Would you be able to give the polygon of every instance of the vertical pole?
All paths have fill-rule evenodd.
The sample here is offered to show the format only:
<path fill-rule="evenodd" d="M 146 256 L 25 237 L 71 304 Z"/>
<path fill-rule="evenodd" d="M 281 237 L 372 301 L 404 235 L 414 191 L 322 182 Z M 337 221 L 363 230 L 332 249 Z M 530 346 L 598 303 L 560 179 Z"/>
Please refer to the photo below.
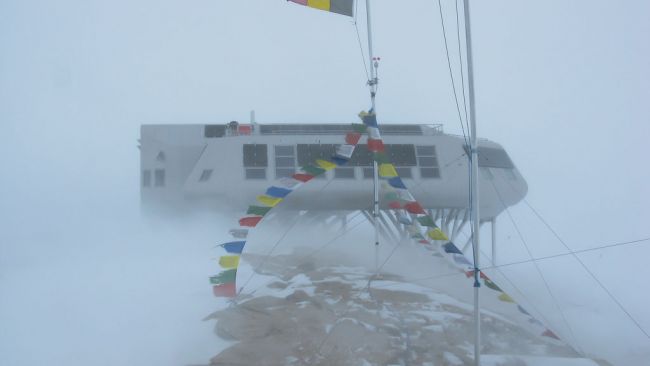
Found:
<path fill-rule="evenodd" d="M 473 234 L 472 238 L 473 242 L 474 276 L 474 309 L 475 334 L 474 365 L 480 366 L 481 325 L 480 304 L 480 275 L 479 271 L 480 265 L 480 226 L 479 203 L 478 168 L 477 140 L 474 84 L 473 63 L 471 37 L 471 29 L 469 0 L 464 0 L 464 17 L 465 23 L 468 85 L 470 113 L 471 161 L 471 172 L 470 176 L 471 188 L 471 222 Z"/>
<path fill-rule="evenodd" d="M 368 45 L 369 65 L 372 79 L 367 82 L 370 89 L 371 105 L 373 113 L 376 113 L 376 105 L 375 100 L 378 81 L 376 75 L 376 65 L 374 61 L 372 34 L 371 11 L 370 4 L 370 0 L 366 0 L 367 25 Z M 375 274 L 379 276 L 379 230 L 378 226 L 379 204 L 379 186 L 378 165 L 375 160 L 373 163 L 373 222 L 375 234 Z"/>
<path fill-rule="evenodd" d="M 491 221 L 491 234 L 492 254 L 492 265 L 496 265 L 497 260 L 496 235 L 496 217 L 493 217 Z"/>

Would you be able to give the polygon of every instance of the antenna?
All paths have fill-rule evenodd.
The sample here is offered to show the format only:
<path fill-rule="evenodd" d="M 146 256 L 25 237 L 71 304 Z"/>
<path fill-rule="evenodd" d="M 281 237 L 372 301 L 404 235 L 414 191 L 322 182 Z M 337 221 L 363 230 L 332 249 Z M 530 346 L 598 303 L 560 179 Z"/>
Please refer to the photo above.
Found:
<path fill-rule="evenodd" d="M 473 260 L 474 264 L 474 311 L 475 333 L 475 347 L 474 351 L 475 357 L 475 366 L 480 366 L 481 325 L 480 302 L 480 274 L 479 270 L 480 266 L 480 220 L 479 209 L 478 164 L 475 100 L 473 62 L 472 54 L 471 33 L 470 13 L 469 0 L 464 0 L 464 8 L 468 78 L 469 99 L 470 113 L 470 145 L 471 155 L 470 159 L 471 165 L 470 182 L 471 188 L 471 200 L 470 204 L 471 216 Z"/>
<path fill-rule="evenodd" d="M 378 62 L 379 60 L 374 57 L 373 48 L 371 13 L 370 0 L 366 0 L 367 27 L 368 39 L 368 49 L 369 63 L 371 75 L 367 83 L 369 87 L 370 91 L 372 113 L 376 113 L 376 103 L 375 99 L 377 90 L 378 81 L 377 74 Z M 375 276 L 379 276 L 379 229 L 378 225 L 379 207 L 379 187 L 378 164 L 376 160 L 373 160 L 373 221 L 375 241 Z"/>

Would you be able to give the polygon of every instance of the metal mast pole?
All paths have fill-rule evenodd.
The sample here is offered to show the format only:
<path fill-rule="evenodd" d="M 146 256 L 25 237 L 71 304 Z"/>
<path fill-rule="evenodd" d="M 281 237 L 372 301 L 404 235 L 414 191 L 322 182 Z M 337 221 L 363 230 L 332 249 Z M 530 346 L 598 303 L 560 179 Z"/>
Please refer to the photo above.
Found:
<path fill-rule="evenodd" d="M 374 59 L 373 49 L 372 32 L 371 13 L 370 0 L 366 0 L 367 27 L 368 43 L 369 66 L 371 75 L 368 84 L 370 91 L 372 112 L 376 113 L 376 104 L 375 100 L 378 82 L 377 75 L 377 64 Z M 379 267 L 379 232 L 378 223 L 379 209 L 379 187 L 378 164 L 375 160 L 373 166 L 373 222 L 375 234 L 375 267 L 376 275 L 378 275 Z"/>
<path fill-rule="evenodd" d="M 474 270 L 474 311 L 475 333 L 475 347 L 474 351 L 475 359 L 474 365 L 480 366 L 481 325 L 480 306 L 480 275 L 479 271 L 480 265 L 480 252 L 479 248 L 480 242 L 480 225 L 479 204 L 478 169 L 477 139 L 476 126 L 475 98 L 471 33 L 470 13 L 469 0 L 464 0 L 464 14 L 466 39 L 467 67 L 470 115 L 470 127 L 471 171 L 470 176 L 471 188 L 471 217 L 473 248 Z"/>

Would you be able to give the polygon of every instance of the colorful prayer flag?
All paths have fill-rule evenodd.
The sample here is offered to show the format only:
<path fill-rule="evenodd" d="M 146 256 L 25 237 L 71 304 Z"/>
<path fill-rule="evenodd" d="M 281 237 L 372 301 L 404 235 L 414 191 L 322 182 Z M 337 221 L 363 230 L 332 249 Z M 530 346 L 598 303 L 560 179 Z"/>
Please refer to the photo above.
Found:
<path fill-rule="evenodd" d="M 368 150 L 372 152 L 382 152 L 386 149 L 385 148 L 382 140 L 378 139 L 373 139 L 369 138 L 367 142 Z"/>
<path fill-rule="evenodd" d="M 368 135 L 370 139 L 381 140 L 381 136 L 380 131 L 378 127 L 368 127 L 367 130 Z"/>
<path fill-rule="evenodd" d="M 504 291 L 500 288 L 493 282 L 488 278 L 485 278 L 484 281 L 485 286 L 491 289 L 499 292 L 503 292 Z"/>
<path fill-rule="evenodd" d="M 400 177 L 389 178 L 388 182 L 391 187 L 398 189 L 405 189 L 406 191 L 407 187 L 404 184 Z"/>
<path fill-rule="evenodd" d="M 240 226 L 247 227 L 254 227 L 261 221 L 263 217 L 259 216 L 252 216 L 248 217 L 240 218 L 239 222 Z"/>
<path fill-rule="evenodd" d="M 402 207 L 399 201 L 392 201 L 388 203 L 389 208 L 393 209 L 394 210 L 401 209 Z"/>
<path fill-rule="evenodd" d="M 374 152 L 373 156 L 374 160 L 375 161 L 379 164 L 390 163 L 390 161 L 388 158 L 388 157 L 384 151 L 376 151 L 378 152 Z"/>
<path fill-rule="evenodd" d="M 379 176 L 383 178 L 390 178 L 397 177 L 398 175 L 393 165 L 388 163 L 384 163 L 379 165 Z"/>
<path fill-rule="evenodd" d="M 358 116 L 360 116 L 364 124 L 365 125 L 369 127 L 378 127 L 377 122 L 376 114 L 373 112 L 367 113 L 369 112 L 363 112 Z"/>
<path fill-rule="evenodd" d="M 425 214 L 425 212 L 421 205 L 416 201 L 414 201 L 408 203 L 404 205 L 404 208 L 410 213 L 418 215 L 419 214 Z"/>
<path fill-rule="evenodd" d="M 512 303 L 516 303 L 515 302 L 510 296 L 505 293 L 501 293 L 501 295 L 499 295 L 498 299 L 504 302 Z"/>
<path fill-rule="evenodd" d="M 417 219 L 419 223 L 423 226 L 432 227 L 436 227 L 436 226 L 432 218 L 428 215 L 423 215 L 425 216 L 418 216 Z"/>
<path fill-rule="evenodd" d="M 398 217 L 398 221 L 403 224 L 406 225 L 411 225 L 413 222 L 410 216 L 407 215 L 401 211 L 399 211 L 397 215 Z"/>
<path fill-rule="evenodd" d="M 361 137 L 361 133 L 355 132 L 350 132 L 346 134 L 345 140 L 347 144 L 352 145 L 356 145 L 360 139 Z"/>
<path fill-rule="evenodd" d="M 350 159 L 354 153 L 355 147 L 354 145 L 341 145 L 336 147 L 336 155 L 347 159 Z"/>
<path fill-rule="evenodd" d="M 248 215 L 254 215 L 263 216 L 267 214 L 272 208 L 273 207 L 268 207 L 256 206 L 252 205 L 251 207 L 250 205 L 246 213 Z"/>
<path fill-rule="evenodd" d="M 321 159 L 317 159 L 316 162 L 320 168 L 324 169 L 326 171 L 332 170 L 332 169 L 336 168 L 336 164 L 332 163 L 332 162 Z"/>
<path fill-rule="evenodd" d="M 411 238 L 416 239 L 425 239 L 423 235 L 420 233 L 416 233 L 411 235 Z"/>
<path fill-rule="evenodd" d="M 228 283 L 234 283 L 236 280 L 236 274 L 237 270 L 235 269 L 231 269 L 220 272 L 218 275 L 210 277 L 210 282 L 214 285 L 218 285 Z"/>
<path fill-rule="evenodd" d="M 448 238 L 441 229 L 436 227 L 437 228 L 430 229 L 427 233 L 428 237 L 432 239 L 433 240 L 449 240 Z"/>
<path fill-rule="evenodd" d="M 224 256 L 220 257 L 219 262 L 220 266 L 225 269 L 232 269 L 237 268 L 239 263 L 240 257 L 239 255 L 234 255 L 232 256 Z"/>
<path fill-rule="evenodd" d="M 290 1 L 302 5 L 339 14 L 348 16 L 352 17 L 354 14 L 354 0 L 289 0 Z"/>
<path fill-rule="evenodd" d="M 235 283 L 228 283 L 224 284 L 218 285 L 213 286 L 213 292 L 214 296 L 219 297 L 235 297 L 236 295 L 236 288 Z"/>
<path fill-rule="evenodd" d="M 398 193 L 394 191 L 392 192 L 388 192 L 384 195 L 384 199 L 388 201 L 399 201 L 400 199 L 400 197 Z"/>
<path fill-rule="evenodd" d="M 463 254 L 462 251 L 460 251 L 458 247 L 455 246 L 452 242 L 448 242 L 443 245 L 443 248 L 446 253 L 455 254 Z"/>
<path fill-rule="evenodd" d="M 295 174 L 293 174 L 292 177 L 293 178 L 301 182 L 305 183 L 309 181 L 314 178 L 314 176 L 309 174 L 297 173 Z"/>
<path fill-rule="evenodd" d="M 285 188 L 293 190 L 294 189 L 298 187 L 301 183 L 301 182 L 289 177 L 283 177 L 278 181 L 281 186 Z"/>
<path fill-rule="evenodd" d="M 557 335 L 550 330 L 548 329 L 547 329 L 542 333 L 542 337 L 543 336 L 551 338 L 558 340 L 561 340 Z"/>
<path fill-rule="evenodd" d="M 241 254 L 245 245 L 246 241 L 237 241 L 235 242 L 231 242 L 225 243 L 221 245 L 228 253 L 237 254 Z"/>
<path fill-rule="evenodd" d="M 256 197 L 258 201 L 259 202 L 266 206 L 270 207 L 274 207 L 282 201 L 284 199 L 280 198 L 273 197 L 266 195 L 260 195 Z"/>
<path fill-rule="evenodd" d="M 337 156 L 335 156 L 331 158 L 331 161 L 337 165 L 338 166 L 342 166 L 346 165 L 349 161 L 349 159 L 344 158 Z"/>
<path fill-rule="evenodd" d="M 364 124 L 353 123 L 352 125 L 352 129 L 356 132 L 361 133 L 365 133 L 367 129 L 367 126 Z"/>
<path fill-rule="evenodd" d="M 234 238 L 246 238 L 248 233 L 248 229 L 244 229 L 236 228 L 238 229 L 233 229 L 229 230 L 229 234 Z"/>
<path fill-rule="evenodd" d="M 291 190 L 284 188 L 272 186 L 273 187 L 269 187 L 266 191 L 266 195 L 277 198 L 284 198 L 289 194 L 291 193 Z"/>
<path fill-rule="evenodd" d="M 521 305 L 517 305 L 518 310 L 523 314 L 530 316 L 530 313 L 524 309 Z"/>
<path fill-rule="evenodd" d="M 315 166 L 310 164 L 303 166 L 302 169 L 303 170 L 307 173 L 314 176 L 317 176 L 321 174 L 325 173 L 326 170 Z"/>

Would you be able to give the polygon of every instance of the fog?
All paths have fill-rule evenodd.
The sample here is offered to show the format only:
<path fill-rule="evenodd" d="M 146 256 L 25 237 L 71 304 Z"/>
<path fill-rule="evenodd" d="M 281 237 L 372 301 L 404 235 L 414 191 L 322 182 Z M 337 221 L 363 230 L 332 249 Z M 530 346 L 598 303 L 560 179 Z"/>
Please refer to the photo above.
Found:
<path fill-rule="evenodd" d="M 139 206 L 139 126 L 144 123 L 223 123 L 233 120 L 245 121 L 254 108 L 259 122 L 348 122 L 369 105 L 362 59 L 352 20 L 279 1 L 114 1 L 110 2 L 6 0 L 0 2 L 0 203 L 0 365 L 177 365 L 205 362 L 225 345 L 212 334 L 212 324 L 200 320 L 225 303 L 212 297 L 206 278 L 216 270 L 214 246 L 238 212 L 186 217 L 173 222 L 141 218 Z M 650 133 L 650 87 L 649 4 L 644 1 L 551 1 L 532 2 L 472 1 L 479 135 L 503 144 L 529 184 L 527 200 L 573 250 L 650 237 L 650 193 L 646 146 Z M 450 84 L 436 1 L 398 1 L 377 0 L 373 6 L 376 52 L 381 58 L 378 109 L 380 123 L 444 123 L 445 132 L 461 134 Z M 639 364 L 650 358 L 650 341 L 570 256 L 539 262 L 573 327 L 573 345 L 618 365 Z M 644 259 L 650 256 L 649 242 L 580 254 L 582 259 L 646 332 L 650 332 L 649 296 L 643 282 Z M 523 202 L 510 210 L 536 257 L 567 252 Z M 501 263 L 528 259 L 518 235 L 506 214 L 500 217 Z M 528 288 L 531 301 L 549 302 L 543 287 L 530 265 L 504 268 Z M 455 48 L 453 1 L 442 0 L 451 44 Z M 552 304 L 543 304 L 550 318 L 556 318 Z M 569 334 L 557 318 L 558 331 Z"/>

